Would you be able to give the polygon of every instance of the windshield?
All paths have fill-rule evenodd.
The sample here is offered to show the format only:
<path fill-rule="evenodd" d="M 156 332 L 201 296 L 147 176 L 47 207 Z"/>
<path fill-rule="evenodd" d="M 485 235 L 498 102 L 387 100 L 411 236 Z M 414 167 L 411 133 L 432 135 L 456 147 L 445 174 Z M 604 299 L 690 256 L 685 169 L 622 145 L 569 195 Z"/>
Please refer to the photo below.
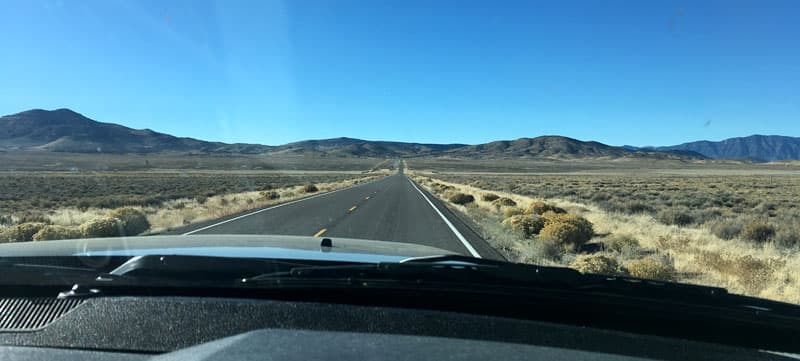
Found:
<path fill-rule="evenodd" d="M 733 293 L 800 304 L 800 121 L 800 27 L 797 2 L 555 1 L 32 1 L 4 2 L 0 34 L 0 242 L 0 258 L 25 241 L 63 256 L 168 254 L 331 259 L 371 262 L 452 254 L 499 261 L 572 268 L 580 272 L 722 287 Z M 325 238 L 333 240 L 324 257 L 315 256 Z M 116 243 L 96 239 L 121 236 Z M 243 239 L 229 235 L 268 236 Z"/>

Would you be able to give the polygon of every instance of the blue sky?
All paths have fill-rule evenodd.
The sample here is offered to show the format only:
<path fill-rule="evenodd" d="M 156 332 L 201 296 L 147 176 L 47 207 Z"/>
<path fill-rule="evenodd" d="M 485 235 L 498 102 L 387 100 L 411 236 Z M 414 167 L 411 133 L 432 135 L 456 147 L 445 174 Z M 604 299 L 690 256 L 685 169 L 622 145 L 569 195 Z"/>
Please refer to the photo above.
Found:
<path fill-rule="evenodd" d="M 70 108 L 97 120 L 209 140 L 271 144 L 343 136 L 371 139 L 447 143 L 472 143 L 556 134 L 617 145 L 667 145 L 701 139 L 715 140 L 758 133 L 800 136 L 800 2 L 796 1 L 430 1 L 343 0 L 243 1 L 54 1 L 2 1 L 3 19 L 0 23 L 0 114 L 9 114 L 32 108 Z"/>

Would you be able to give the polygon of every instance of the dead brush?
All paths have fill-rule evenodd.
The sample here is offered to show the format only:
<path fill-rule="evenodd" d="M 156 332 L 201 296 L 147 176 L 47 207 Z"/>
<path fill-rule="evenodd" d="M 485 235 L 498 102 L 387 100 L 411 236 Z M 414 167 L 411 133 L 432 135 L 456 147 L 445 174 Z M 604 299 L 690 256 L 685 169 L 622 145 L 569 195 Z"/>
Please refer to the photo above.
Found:
<path fill-rule="evenodd" d="M 645 258 L 640 259 L 627 262 L 624 266 L 627 271 L 631 276 L 639 278 L 666 281 L 674 281 L 677 277 L 677 272 L 673 265 L 659 258 L 650 256 Z"/>
<path fill-rule="evenodd" d="M 619 263 L 611 254 L 582 254 L 577 256 L 575 260 L 568 266 L 582 273 L 613 275 L 619 275 L 624 273 L 624 272 Z"/>
<path fill-rule="evenodd" d="M 677 250 L 684 250 L 688 249 L 692 241 L 688 238 L 684 237 L 662 236 L 656 239 L 656 244 L 658 245 L 658 249 L 665 250 L 670 250 L 668 249 Z"/>
<path fill-rule="evenodd" d="M 513 200 L 509 198 L 505 197 L 500 197 L 491 202 L 492 206 L 493 206 L 498 210 L 502 209 L 504 207 L 516 207 L 517 203 Z"/>
<path fill-rule="evenodd" d="M 782 268 L 785 264 L 785 260 L 773 259 L 760 259 L 756 258 L 751 255 L 740 256 L 704 251 L 697 255 L 698 262 L 716 271 L 733 279 L 733 281 L 750 292 L 757 293 L 761 291 L 772 277 L 775 270 Z"/>

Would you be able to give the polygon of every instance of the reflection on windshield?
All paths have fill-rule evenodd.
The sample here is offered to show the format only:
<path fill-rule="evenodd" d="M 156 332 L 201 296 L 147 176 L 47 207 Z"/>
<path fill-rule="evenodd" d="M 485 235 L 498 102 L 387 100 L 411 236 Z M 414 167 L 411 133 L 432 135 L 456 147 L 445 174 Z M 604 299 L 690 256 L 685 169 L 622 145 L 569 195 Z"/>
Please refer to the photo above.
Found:
<path fill-rule="evenodd" d="M 296 250 L 280 248 L 270 248 L 256 249 L 241 247 L 194 247 L 190 248 L 162 248 L 151 254 L 156 255 L 191 256 L 200 256 L 242 258 L 298 259 L 321 261 L 334 261 L 368 263 L 391 262 L 399 262 L 409 257 L 351 253 L 310 251 L 306 250 Z M 130 249 L 75 253 L 74 256 L 136 256 L 149 254 L 147 250 L 131 248 Z"/>

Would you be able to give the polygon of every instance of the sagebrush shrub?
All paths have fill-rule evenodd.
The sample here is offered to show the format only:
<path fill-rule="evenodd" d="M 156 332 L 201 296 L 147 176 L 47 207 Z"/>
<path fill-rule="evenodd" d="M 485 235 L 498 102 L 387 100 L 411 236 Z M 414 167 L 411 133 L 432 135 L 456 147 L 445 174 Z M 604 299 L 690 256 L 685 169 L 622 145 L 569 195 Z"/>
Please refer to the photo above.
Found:
<path fill-rule="evenodd" d="M 560 214 L 566 213 L 565 209 L 550 204 L 544 203 L 546 202 L 536 200 L 531 203 L 526 210 L 527 214 L 528 213 L 539 215 L 549 212 Z"/>
<path fill-rule="evenodd" d="M 742 223 L 739 221 L 731 219 L 725 219 L 721 218 L 719 219 L 713 220 L 706 223 L 707 226 L 710 232 L 720 238 L 725 240 L 729 240 L 733 239 L 737 237 L 741 234 L 743 227 Z"/>
<path fill-rule="evenodd" d="M 785 265 L 785 261 L 773 258 L 769 259 L 761 259 L 748 255 L 740 256 L 733 254 L 722 254 L 714 252 L 705 251 L 698 254 L 698 260 L 705 266 L 722 274 L 736 278 L 740 284 L 750 291 L 755 293 L 764 287 L 775 271 Z"/>
<path fill-rule="evenodd" d="M 673 265 L 653 257 L 648 257 L 631 261 L 625 264 L 625 269 L 631 276 L 639 278 L 666 281 L 671 281 L 676 279 L 677 273 Z"/>
<path fill-rule="evenodd" d="M 784 227 L 777 230 L 774 239 L 775 243 L 779 246 L 787 248 L 792 248 L 800 246 L 800 230 L 795 228 L 799 228 L 796 224 L 794 228 L 790 227 Z"/>
<path fill-rule="evenodd" d="M 453 203 L 456 204 L 462 205 L 474 202 L 474 198 L 472 195 L 458 192 L 460 193 L 455 193 L 449 196 L 448 200 Z"/>
<path fill-rule="evenodd" d="M 534 241 L 534 248 L 542 258 L 550 260 L 558 260 L 562 258 L 565 252 L 564 246 L 557 241 L 552 239 L 543 238 L 539 238 Z"/>
<path fill-rule="evenodd" d="M 33 240 L 32 236 L 48 224 L 41 222 L 30 222 L 28 223 L 22 223 L 8 227 L 0 231 L 0 241 L 5 242 L 27 242 Z"/>
<path fill-rule="evenodd" d="M 139 210 L 134 208 L 126 207 L 124 208 L 120 208 L 109 212 L 109 216 L 118 219 L 122 222 L 122 228 L 125 235 L 130 236 L 137 235 L 150 229 L 150 224 L 145 214 Z"/>
<path fill-rule="evenodd" d="M 305 193 L 313 193 L 318 191 L 318 189 L 316 185 L 312 184 L 308 184 L 303 186 L 302 191 Z"/>
<path fill-rule="evenodd" d="M 525 211 L 518 207 L 504 207 L 503 209 L 502 207 L 502 212 L 503 216 L 507 218 L 512 216 L 524 214 L 526 212 Z"/>
<path fill-rule="evenodd" d="M 503 220 L 502 224 L 508 228 L 521 233 L 524 238 L 532 238 L 534 235 L 539 234 L 544 225 L 545 222 L 543 218 L 526 214 L 522 214 L 518 215 L 514 215 Z"/>
<path fill-rule="evenodd" d="M 517 206 L 517 203 L 513 200 L 509 198 L 505 197 L 500 197 L 491 202 L 493 206 L 497 208 L 497 209 L 501 209 L 503 207 L 513 207 Z"/>
<path fill-rule="evenodd" d="M 77 202 L 77 208 L 82 211 L 85 211 L 92 206 L 92 202 L 91 202 L 87 200 L 83 199 Z"/>
<path fill-rule="evenodd" d="M 58 225 L 46 225 L 32 236 L 32 241 L 58 240 L 79 238 L 82 236 L 81 232 L 78 228 L 74 227 L 70 227 Z"/>
<path fill-rule="evenodd" d="M 688 209 L 684 208 L 671 208 L 660 211 L 655 218 L 660 222 L 667 225 L 673 225 L 684 226 L 689 225 L 695 222 L 695 218 Z"/>
<path fill-rule="evenodd" d="M 544 225 L 539 234 L 542 237 L 556 240 L 562 244 L 565 248 L 574 250 L 579 248 L 587 242 L 594 234 L 592 223 L 580 216 L 568 214 L 559 214 L 547 212 Z"/>
<path fill-rule="evenodd" d="M 653 208 L 649 205 L 640 201 L 626 201 L 619 205 L 618 206 L 620 211 L 630 214 L 635 214 L 651 212 Z"/>
<path fill-rule="evenodd" d="M 575 260 L 568 266 L 582 273 L 604 274 L 609 275 L 616 275 L 621 273 L 620 263 L 610 255 L 600 254 L 582 254 L 577 256 Z"/>
<path fill-rule="evenodd" d="M 482 201 L 491 202 L 499 198 L 501 198 L 497 195 L 492 193 L 486 193 L 481 195 L 481 199 Z"/>
<path fill-rule="evenodd" d="M 124 233 L 122 221 L 116 218 L 110 217 L 102 217 L 90 220 L 80 226 L 80 230 L 83 236 L 88 237 L 115 237 L 123 235 Z"/>
<path fill-rule="evenodd" d="M 439 193 L 443 193 L 454 189 L 454 187 L 449 185 L 446 185 L 438 183 L 433 183 L 432 186 L 434 192 Z"/>
<path fill-rule="evenodd" d="M 26 214 L 19 215 L 17 223 L 37 223 L 52 224 L 51 220 L 46 216 L 42 214 L 36 213 L 24 213 Z"/>
<path fill-rule="evenodd" d="M 757 242 L 765 242 L 770 239 L 775 235 L 775 228 L 771 225 L 763 221 L 753 221 L 745 226 L 742 230 L 741 237 L 745 239 Z"/>
<path fill-rule="evenodd" d="M 277 199 L 278 199 L 281 197 L 279 193 L 275 191 L 263 191 L 258 194 L 263 198 L 268 199 L 270 200 Z"/>
<path fill-rule="evenodd" d="M 620 234 L 616 234 L 607 237 L 602 240 L 603 248 L 607 251 L 619 253 L 625 255 L 632 255 L 637 253 L 640 249 L 639 241 L 630 235 Z"/>

